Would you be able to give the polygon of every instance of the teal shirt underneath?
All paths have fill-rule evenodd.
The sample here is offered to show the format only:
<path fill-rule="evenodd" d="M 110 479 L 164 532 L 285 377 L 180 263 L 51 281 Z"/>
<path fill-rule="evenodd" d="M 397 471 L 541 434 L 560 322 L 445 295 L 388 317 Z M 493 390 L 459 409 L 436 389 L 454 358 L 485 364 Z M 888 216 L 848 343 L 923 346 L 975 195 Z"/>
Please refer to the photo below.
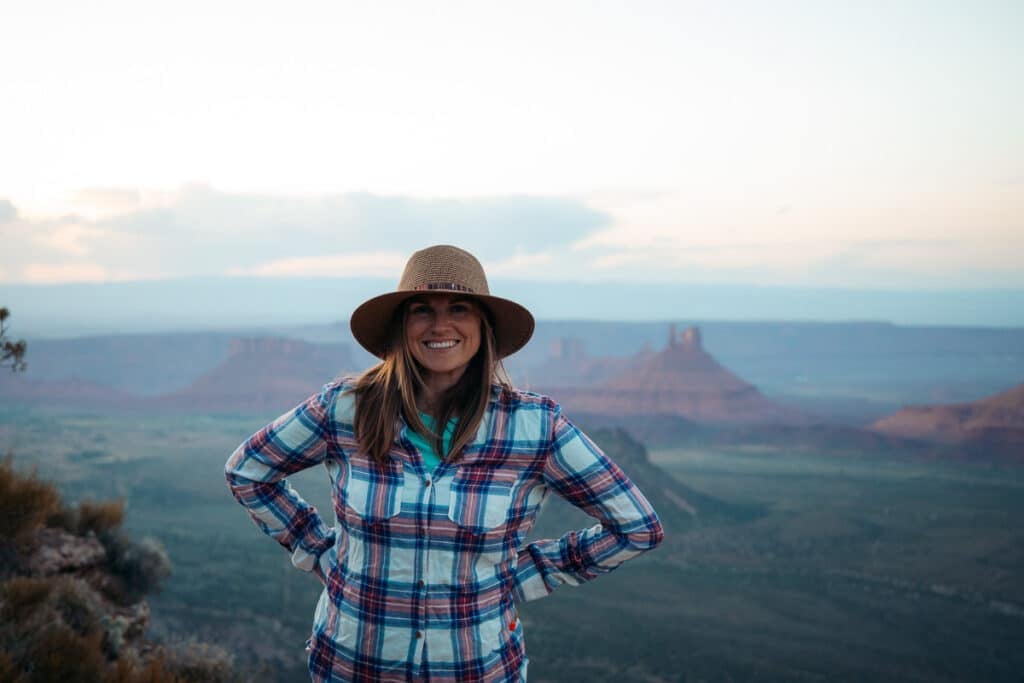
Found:
<path fill-rule="evenodd" d="M 412 444 L 420 451 L 428 472 L 432 472 L 440 463 L 442 458 L 435 450 L 432 442 L 410 428 L 407 435 Z M 446 454 L 449 449 L 458 419 L 451 418 L 448 423 L 442 436 L 443 448 Z M 420 412 L 419 415 L 425 426 L 432 431 L 436 430 L 435 420 L 427 414 Z"/>

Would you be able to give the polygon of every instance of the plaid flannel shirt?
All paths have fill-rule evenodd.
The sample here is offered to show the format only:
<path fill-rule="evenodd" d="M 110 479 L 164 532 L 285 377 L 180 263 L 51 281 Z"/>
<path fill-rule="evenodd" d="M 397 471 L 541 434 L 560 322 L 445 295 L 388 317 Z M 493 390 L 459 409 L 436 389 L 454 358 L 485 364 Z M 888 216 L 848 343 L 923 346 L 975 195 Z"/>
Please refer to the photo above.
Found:
<path fill-rule="evenodd" d="M 659 544 L 663 530 L 649 502 L 615 463 L 561 414 L 560 407 L 547 397 L 495 387 L 479 431 L 456 464 L 442 462 L 434 472 L 427 471 L 403 421 L 387 465 L 379 466 L 360 453 L 353 431 L 354 398 L 343 381 L 335 381 L 246 440 L 228 459 L 226 473 L 230 490 L 264 532 L 290 551 L 294 566 L 315 573 L 325 586 L 316 608 L 307 659 L 313 681 L 523 681 L 527 677 L 523 630 L 514 605 L 544 596 L 560 585 L 576 585 L 614 569 L 618 564 Z M 523 545 L 542 503 L 552 490 L 599 521 L 596 526 Z M 331 529 L 287 482 L 287 475 L 323 463 L 331 480 L 335 525 Z"/>

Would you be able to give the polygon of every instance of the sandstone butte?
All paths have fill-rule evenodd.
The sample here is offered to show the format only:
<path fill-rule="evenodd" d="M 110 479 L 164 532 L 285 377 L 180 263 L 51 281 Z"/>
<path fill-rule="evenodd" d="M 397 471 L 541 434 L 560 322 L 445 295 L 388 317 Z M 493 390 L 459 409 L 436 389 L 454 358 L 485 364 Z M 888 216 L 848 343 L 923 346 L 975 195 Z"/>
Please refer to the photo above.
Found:
<path fill-rule="evenodd" d="M 352 366 L 348 350 L 344 345 L 311 344 L 300 340 L 280 338 L 241 338 L 232 340 L 228 356 L 223 362 L 180 391 L 155 399 L 156 407 L 168 410 L 202 410 L 206 412 L 266 411 L 283 411 L 303 401 L 338 374 L 340 369 Z"/>
<path fill-rule="evenodd" d="M 678 335 L 675 326 L 671 326 L 667 346 L 660 352 L 640 355 L 633 366 L 608 379 L 589 387 L 539 387 L 540 392 L 550 394 L 572 411 L 601 415 L 678 415 L 698 422 L 734 424 L 793 424 L 803 422 L 799 412 L 774 403 L 759 392 L 757 388 L 741 379 L 719 364 L 703 347 L 699 328 L 691 326 Z"/>
<path fill-rule="evenodd" d="M 1024 383 L 1006 391 L 972 403 L 937 405 L 909 406 L 874 423 L 870 429 L 876 432 L 892 436 L 944 443 L 953 443 L 982 440 L 1007 444 L 1018 444 L 1024 454 Z"/>

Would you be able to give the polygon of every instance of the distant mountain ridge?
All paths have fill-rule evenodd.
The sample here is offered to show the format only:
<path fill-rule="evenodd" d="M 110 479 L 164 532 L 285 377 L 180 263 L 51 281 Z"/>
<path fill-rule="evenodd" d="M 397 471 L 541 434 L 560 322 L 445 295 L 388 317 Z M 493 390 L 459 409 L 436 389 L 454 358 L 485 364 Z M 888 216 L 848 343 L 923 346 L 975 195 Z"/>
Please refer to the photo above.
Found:
<path fill-rule="evenodd" d="M 902 327 L 883 323 L 861 323 L 702 321 L 691 318 L 675 318 L 678 326 L 699 326 L 706 348 L 713 349 L 715 360 L 768 397 L 838 422 L 865 426 L 905 405 L 967 402 L 1008 389 L 1007 376 L 1024 377 L 1024 329 Z M 353 358 L 353 371 L 368 367 L 376 360 L 352 341 L 346 320 L 327 325 L 297 326 L 256 325 L 230 331 L 178 331 L 166 333 L 126 334 L 59 339 L 40 339 L 26 335 L 31 352 L 25 380 L 59 382 L 75 379 L 111 387 L 136 396 L 158 396 L 181 390 L 228 358 L 231 339 L 272 336 L 294 338 L 316 344 L 348 344 Z M 532 343 L 504 362 L 518 385 L 524 388 L 595 386 L 637 365 L 664 345 L 665 333 L 671 321 L 631 322 L 565 321 L 539 319 Z"/>
<path fill-rule="evenodd" d="M 240 331 L 235 333 L 215 332 L 184 332 L 161 334 L 124 334 L 65 339 L 30 339 L 28 343 L 31 350 L 28 366 L 23 375 L 24 379 L 41 382 L 61 382 L 76 378 L 82 381 L 105 385 L 124 393 L 140 396 L 157 396 L 182 389 L 202 374 L 217 366 L 228 356 L 232 340 L 242 336 L 253 336 Z"/>
<path fill-rule="evenodd" d="M 670 334 L 669 345 L 655 352 L 647 341 L 660 326 L 561 322 L 539 327 L 533 356 L 514 357 L 513 378 L 549 379 L 518 385 L 554 396 L 572 418 L 596 424 L 621 426 L 646 444 L 668 446 L 684 442 L 689 446 L 761 444 L 840 453 L 856 452 L 982 460 L 1013 458 L 1023 451 L 1016 423 L 967 421 L 970 438 L 958 441 L 943 437 L 895 436 L 880 429 L 860 429 L 905 404 L 984 394 L 958 382 L 979 373 L 983 379 L 977 385 L 1002 390 L 1005 376 L 1024 368 L 1024 336 L 1012 331 L 898 329 L 883 325 L 731 323 L 712 326 L 714 345 L 731 349 L 744 371 L 727 368 L 703 348 L 703 328 Z M 374 360 L 351 344 L 309 342 L 339 338 L 339 327 L 283 329 L 280 334 L 177 333 L 28 341 L 33 352 L 28 371 L 0 379 L 0 406 L 146 414 L 176 413 L 280 415 L 340 374 L 357 372 Z M 848 377 L 850 393 L 866 390 L 869 396 L 888 396 L 889 403 L 870 403 L 869 420 L 817 412 L 836 396 L 823 392 L 829 382 Z M 762 382 L 795 376 L 800 408 L 817 417 L 803 417 L 790 407 L 795 396 L 785 395 L 783 404 L 761 393 Z M 624 355 L 591 357 L 586 351 L 598 333 L 605 341 L 597 349 L 614 348 Z M 1018 394 L 1010 391 L 978 413 L 988 415 Z M 761 381 L 750 381 L 746 373 L 760 371 Z M 828 375 L 821 375 L 831 361 L 839 365 Z M 911 401 L 894 401 L 905 392 L 914 397 Z M 566 376 L 576 383 L 563 386 Z"/>
<path fill-rule="evenodd" d="M 44 407 L 66 407 L 90 410 L 107 410 L 142 413 L 266 413 L 283 412 L 309 396 L 337 375 L 352 371 L 353 367 L 349 346 L 342 344 L 317 344 L 281 337 L 251 337 L 225 340 L 226 354 L 222 360 L 179 389 L 155 396 L 133 394 L 112 386 L 76 377 L 65 380 L 32 380 L 14 375 L 0 382 L 0 401 Z"/>
<path fill-rule="evenodd" d="M 6 402 L 50 408 L 87 408 L 93 410 L 127 410 L 138 403 L 140 397 L 119 390 L 107 385 L 75 377 L 64 380 L 42 381 L 32 381 L 19 376 L 13 376 L 4 379 L 0 384 L 0 402 Z"/>
<path fill-rule="evenodd" d="M 491 292 L 526 304 L 540 318 L 570 317 L 579 320 L 671 320 L 683 315 L 692 320 L 860 320 L 891 321 L 907 325 L 1024 326 L 1024 289 L 928 291 L 719 284 L 527 281 L 496 278 L 491 280 Z M 17 313 L 22 336 L 56 336 L 210 328 L 321 323 L 348 318 L 354 308 L 369 297 L 394 289 L 394 278 L 238 277 L 195 277 L 158 280 L 59 284 L 4 283 L 5 304 Z"/>
<path fill-rule="evenodd" d="M 313 344 L 288 338 L 247 338 L 232 340 L 227 359 L 182 390 L 153 399 L 157 406 L 168 410 L 214 412 L 263 412 L 278 409 L 283 411 L 307 398 L 325 383 L 352 366 L 348 347 L 340 344 Z"/>

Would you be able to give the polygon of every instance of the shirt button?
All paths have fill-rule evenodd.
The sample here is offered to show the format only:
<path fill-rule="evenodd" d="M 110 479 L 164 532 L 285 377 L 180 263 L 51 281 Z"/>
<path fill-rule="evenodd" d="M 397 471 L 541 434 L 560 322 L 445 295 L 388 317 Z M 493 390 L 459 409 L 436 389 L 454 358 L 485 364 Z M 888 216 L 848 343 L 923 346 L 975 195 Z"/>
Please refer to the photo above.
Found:
<path fill-rule="evenodd" d="M 422 579 L 417 582 L 417 587 L 421 589 L 425 587 L 425 583 Z"/>
<path fill-rule="evenodd" d="M 418 640 L 419 639 L 423 637 L 423 635 L 422 631 L 416 631 L 415 636 Z"/>
<path fill-rule="evenodd" d="M 430 487 L 431 485 L 431 481 L 429 478 L 425 480 L 425 485 L 426 487 Z"/>

